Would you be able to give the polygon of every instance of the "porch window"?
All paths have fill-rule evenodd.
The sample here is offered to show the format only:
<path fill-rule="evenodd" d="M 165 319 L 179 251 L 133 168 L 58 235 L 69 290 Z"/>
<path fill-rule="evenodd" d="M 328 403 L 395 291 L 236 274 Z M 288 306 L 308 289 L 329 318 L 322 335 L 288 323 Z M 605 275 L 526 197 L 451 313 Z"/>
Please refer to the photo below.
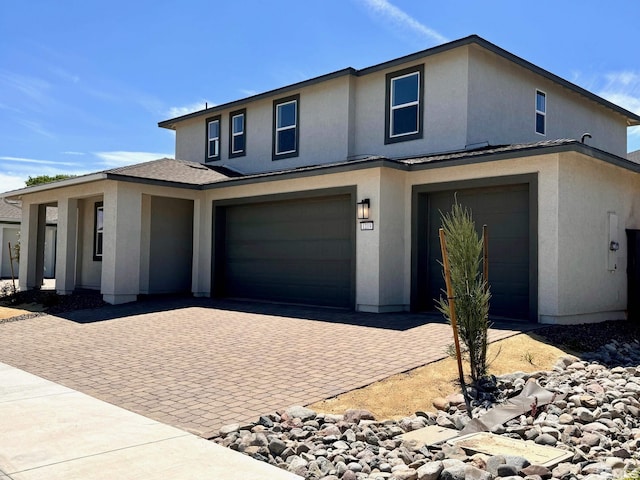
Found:
<path fill-rule="evenodd" d="M 103 225 L 104 219 L 103 202 L 96 202 L 94 206 L 94 210 L 95 214 L 94 219 L 94 238 L 93 259 L 97 261 L 101 261 L 103 253 Z"/>

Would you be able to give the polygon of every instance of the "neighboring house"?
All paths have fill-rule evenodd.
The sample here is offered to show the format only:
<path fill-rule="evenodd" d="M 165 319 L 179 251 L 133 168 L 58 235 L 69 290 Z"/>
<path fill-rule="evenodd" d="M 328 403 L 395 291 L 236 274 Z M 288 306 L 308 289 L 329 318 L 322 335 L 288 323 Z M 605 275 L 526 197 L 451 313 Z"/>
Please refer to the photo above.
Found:
<path fill-rule="evenodd" d="M 153 161 L 6 193 L 9 198 L 23 200 L 20 288 L 37 286 L 41 276 L 42 238 L 38 234 L 46 205 L 57 205 L 59 214 L 56 275 L 57 291 L 66 294 L 79 287 L 99 289 L 108 303 L 132 302 L 139 294 L 191 291 L 195 296 L 213 296 L 341 307 L 365 312 L 430 311 L 443 286 L 437 233 L 441 212 L 449 209 L 454 199 L 471 208 L 477 225 L 488 224 L 492 315 L 550 323 L 571 323 L 624 318 L 627 306 L 626 229 L 640 229 L 640 165 L 627 160 L 626 127 L 640 125 L 640 117 L 476 36 L 472 36 L 361 70 L 350 68 L 159 123 L 176 132 L 176 158 Z"/>
<path fill-rule="evenodd" d="M 628 153 L 627 158 L 631 161 L 635 162 L 636 163 L 640 163 L 640 150 L 638 150 Z"/>
<path fill-rule="evenodd" d="M 0 250 L 1 254 L 0 259 L 0 278 L 6 279 L 11 278 L 12 274 L 9 246 L 14 250 L 13 256 L 15 257 L 15 251 L 14 247 L 19 243 L 20 237 L 20 225 L 22 214 L 20 202 L 11 202 L 0 199 Z M 48 208 L 46 218 L 44 254 L 43 261 L 43 272 L 44 278 L 54 278 L 55 274 L 56 227 L 57 217 L 57 209 L 53 208 Z M 13 274 L 17 279 L 19 268 L 18 262 L 14 258 L 13 265 Z"/>

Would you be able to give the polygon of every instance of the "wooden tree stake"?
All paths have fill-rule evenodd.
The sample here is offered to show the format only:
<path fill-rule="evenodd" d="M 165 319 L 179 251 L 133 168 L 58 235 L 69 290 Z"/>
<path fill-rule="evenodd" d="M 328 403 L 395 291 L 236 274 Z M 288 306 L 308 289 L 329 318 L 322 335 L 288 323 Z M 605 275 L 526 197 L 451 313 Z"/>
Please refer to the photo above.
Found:
<path fill-rule="evenodd" d="M 15 277 L 13 265 L 14 258 L 12 252 L 11 244 L 12 243 L 8 242 L 10 266 L 11 276 L 12 280 L 12 284 L 13 294 L 16 294 Z"/>
<path fill-rule="evenodd" d="M 452 327 L 457 360 L 459 379 L 469 416 L 472 417 L 472 412 L 466 389 L 462 364 L 462 360 L 460 348 L 455 310 L 455 301 L 453 289 L 451 282 L 451 278 L 450 269 L 446 244 L 446 238 L 444 229 L 440 227 L 439 233 L 445 278 L 450 317 Z"/>
<path fill-rule="evenodd" d="M 488 261 L 488 227 L 484 223 L 482 233 L 483 231 L 483 280 L 485 283 L 485 292 L 488 288 L 488 268 L 489 270 Z"/>

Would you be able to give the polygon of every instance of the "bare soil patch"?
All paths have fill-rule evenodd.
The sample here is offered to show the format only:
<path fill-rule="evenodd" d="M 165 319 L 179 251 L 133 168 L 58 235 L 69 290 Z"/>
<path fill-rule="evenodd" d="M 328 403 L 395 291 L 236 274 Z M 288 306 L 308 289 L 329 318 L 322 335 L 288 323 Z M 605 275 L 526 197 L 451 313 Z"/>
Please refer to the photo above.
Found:
<path fill-rule="evenodd" d="M 340 414 L 351 408 L 361 408 L 371 411 L 377 419 L 399 419 L 413 414 L 417 411 L 436 411 L 431 402 L 436 398 L 460 392 L 457 363 L 454 358 L 449 357 L 443 360 L 434 362 L 402 374 L 398 374 L 360 389 L 348 392 L 333 398 L 310 405 L 309 408 L 318 412 Z M 544 339 L 534 334 L 520 334 L 494 343 L 489 346 L 489 358 L 491 362 L 490 373 L 496 375 L 511 373 L 517 371 L 530 372 L 550 369 L 558 358 L 565 354 L 564 350 L 546 343 Z M 464 361 L 465 374 L 468 374 Z"/>

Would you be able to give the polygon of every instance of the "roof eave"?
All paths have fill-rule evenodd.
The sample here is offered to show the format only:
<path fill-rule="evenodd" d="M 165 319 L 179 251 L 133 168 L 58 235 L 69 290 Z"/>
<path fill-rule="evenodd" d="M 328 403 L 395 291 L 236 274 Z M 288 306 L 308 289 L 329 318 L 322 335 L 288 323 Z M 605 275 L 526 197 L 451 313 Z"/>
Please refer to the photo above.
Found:
<path fill-rule="evenodd" d="M 324 75 L 273 90 L 174 118 L 159 122 L 158 126 L 162 128 L 175 129 L 176 123 L 180 122 L 244 104 L 248 102 L 270 97 L 284 93 L 345 75 L 361 76 L 458 48 L 466 45 L 475 44 L 575 92 L 626 117 L 628 127 L 640 125 L 640 116 L 605 99 L 526 60 L 494 44 L 477 35 L 473 34 L 469 36 L 391 60 L 358 70 L 350 67 Z"/>
<path fill-rule="evenodd" d="M 158 122 L 159 127 L 175 130 L 175 124 L 193 118 L 209 115 L 216 112 L 255 101 L 279 95 L 315 84 L 341 77 L 355 74 L 356 70 L 352 67 L 349 67 L 323 75 L 268 91 L 219 105 L 217 105 L 177 117 Z"/>
<path fill-rule="evenodd" d="M 98 173 L 90 174 L 38 185 L 33 186 L 1 193 L 0 196 L 6 198 L 11 199 L 20 200 L 23 195 L 27 195 L 49 190 L 50 190 L 88 183 L 106 179 L 108 175 L 104 172 L 100 172 Z"/>

